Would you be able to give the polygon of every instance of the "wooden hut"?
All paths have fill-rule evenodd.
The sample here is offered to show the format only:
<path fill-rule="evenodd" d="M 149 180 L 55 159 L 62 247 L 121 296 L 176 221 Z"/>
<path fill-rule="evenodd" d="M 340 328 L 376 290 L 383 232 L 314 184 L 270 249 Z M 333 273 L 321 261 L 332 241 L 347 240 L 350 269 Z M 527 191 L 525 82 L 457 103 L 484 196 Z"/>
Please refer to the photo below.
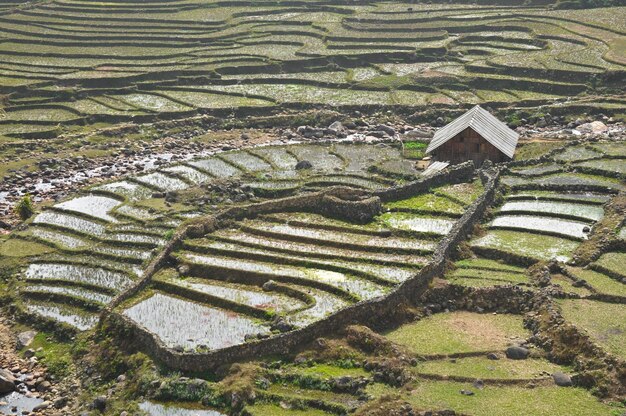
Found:
<path fill-rule="evenodd" d="M 464 114 L 436 132 L 426 151 L 427 154 L 432 154 L 434 160 L 458 163 L 473 160 L 476 166 L 481 166 L 485 160 L 490 160 L 495 163 L 509 161 L 513 158 L 518 140 L 519 134 L 512 130 L 488 112 L 479 106 L 475 106 Z"/>

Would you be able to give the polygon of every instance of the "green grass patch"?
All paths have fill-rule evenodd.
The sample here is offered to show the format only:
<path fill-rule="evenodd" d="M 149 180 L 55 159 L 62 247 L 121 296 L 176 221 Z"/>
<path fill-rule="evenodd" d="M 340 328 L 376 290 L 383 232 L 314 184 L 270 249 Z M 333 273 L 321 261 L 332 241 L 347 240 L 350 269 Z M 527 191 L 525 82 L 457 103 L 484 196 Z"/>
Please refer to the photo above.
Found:
<path fill-rule="evenodd" d="M 488 269 L 493 270 L 504 271 L 520 273 L 524 273 L 525 269 L 521 267 L 510 265 L 499 261 L 482 258 L 475 258 L 471 259 L 467 259 L 461 260 L 455 263 L 456 268 Z"/>
<path fill-rule="evenodd" d="M 332 365 L 321 363 L 323 364 L 316 364 L 310 367 L 297 367 L 293 369 L 300 374 L 313 376 L 323 378 L 335 378 L 347 376 L 350 377 L 368 377 L 369 373 L 359 367 L 353 368 L 344 368 Z"/>
<path fill-rule="evenodd" d="M 470 414 L 476 416 L 507 416 L 514 415 L 537 416 L 566 416 L 611 415 L 614 409 L 596 399 L 587 391 L 581 388 L 563 388 L 555 386 L 534 388 L 494 386 L 487 386 L 481 390 L 474 388 L 472 384 L 451 382 L 428 381 L 419 383 L 407 398 L 410 403 L 421 409 L 451 409 L 462 414 Z M 474 392 L 474 396 L 467 396 L 460 393 L 461 390 L 470 390 Z"/>
<path fill-rule="evenodd" d="M 575 276 L 586 281 L 597 291 L 600 293 L 610 295 L 626 297 L 626 284 L 621 283 L 614 279 L 601 273 L 589 269 L 575 268 L 572 267 L 568 269 Z"/>
<path fill-rule="evenodd" d="M 408 351 L 422 355 L 450 354 L 471 352 L 504 350 L 515 339 L 524 339 L 528 336 L 528 332 L 524 330 L 521 316 L 505 314 L 499 315 L 464 312 L 457 312 L 436 314 L 416 322 L 404 325 L 399 328 L 387 333 L 386 337 L 392 341 L 405 347 Z"/>
<path fill-rule="evenodd" d="M 560 261 L 565 261 L 569 260 L 574 250 L 578 247 L 579 243 L 575 241 L 565 239 L 551 236 L 513 231 L 499 230 L 491 230 L 485 235 L 474 240 L 470 243 L 472 247 L 479 247 L 490 248 L 517 255 L 524 256 L 539 260 L 548 260 L 555 258 Z"/>
<path fill-rule="evenodd" d="M 609 352 L 619 357 L 623 360 L 626 359 L 626 308 L 621 304 L 604 303 L 599 301 L 572 299 L 558 301 L 562 309 L 563 317 L 581 329 L 585 331 L 599 344 Z"/>
<path fill-rule="evenodd" d="M 264 403 L 260 403 L 245 407 L 247 412 L 252 416 L 326 416 L 330 414 L 321 410 L 313 409 L 301 409 L 285 408 L 278 404 Z"/>
<path fill-rule="evenodd" d="M 626 265 L 626 253 L 612 252 L 603 254 L 595 263 L 599 266 L 606 269 L 612 273 L 626 278 L 626 272 L 624 269 L 624 265 Z"/>
<path fill-rule="evenodd" d="M 467 357 L 453 360 L 444 359 L 427 361 L 419 364 L 415 369 L 416 372 L 422 374 L 432 374 L 444 376 L 465 377 L 483 379 L 533 379 L 546 377 L 546 372 L 550 374 L 557 371 L 564 371 L 561 367 L 544 359 L 537 359 L 531 358 L 524 360 L 514 360 L 503 358 L 496 360 L 491 360 L 485 357 Z"/>
<path fill-rule="evenodd" d="M 386 204 L 385 207 L 392 210 L 396 209 L 403 210 L 407 210 L 416 212 L 453 214 L 459 216 L 463 214 L 464 210 L 463 206 L 450 200 L 450 199 L 436 195 L 432 193 L 426 193 L 410 198 L 392 202 Z"/>
<path fill-rule="evenodd" d="M 553 150 L 563 146 L 565 144 L 562 142 L 531 142 L 529 143 L 524 143 L 519 145 L 516 151 L 514 159 L 517 160 L 525 160 L 538 158 L 548 153 Z"/>
<path fill-rule="evenodd" d="M 40 332 L 34 338 L 32 343 L 28 348 L 36 351 L 36 357 L 47 367 L 49 371 L 57 377 L 67 377 L 71 372 L 73 362 L 71 353 L 72 347 L 71 343 L 58 342 L 48 334 Z"/>
<path fill-rule="evenodd" d="M 0 243 L 0 257 L 4 256 L 7 257 L 28 257 L 40 255 L 52 252 L 55 250 L 48 246 L 34 242 L 13 238 L 12 238 Z"/>

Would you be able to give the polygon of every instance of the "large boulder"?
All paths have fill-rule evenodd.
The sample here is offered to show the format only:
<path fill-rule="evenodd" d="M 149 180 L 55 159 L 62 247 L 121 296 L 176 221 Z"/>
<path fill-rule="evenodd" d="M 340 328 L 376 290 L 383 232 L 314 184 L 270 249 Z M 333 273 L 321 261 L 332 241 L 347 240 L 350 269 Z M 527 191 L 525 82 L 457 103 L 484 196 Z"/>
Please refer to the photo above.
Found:
<path fill-rule="evenodd" d="M 22 332 L 17 335 L 17 348 L 20 349 L 27 347 L 31 344 L 34 338 L 37 334 L 37 333 L 38 332 L 30 330 L 32 331 L 26 331 Z"/>
<path fill-rule="evenodd" d="M 16 387 L 15 382 L 16 380 L 11 372 L 7 370 L 0 369 L 0 394 L 5 394 L 14 391 Z"/>
<path fill-rule="evenodd" d="M 602 133 L 608 130 L 608 128 L 603 122 L 599 121 L 594 121 L 590 123 L 585 123 L 578 126 L 576 130 L 583 133 L 596 133 L 594 134 Z"/>
<path fill-rule="evenodd" d="M 562 372 L 556 372 L 552 374 L 552 376 L 554 381 L 557 386 L 565 387 L 569 387 L 573 385 L 572 380 L 570 376 Z"/>
<path fill-rule="evenodd" d="M 527 349 L 523 347 L 519 346 L 511 346 L 506 349 L 506 357 L 510 359 L 518 360 L 527 359 L 530 353 L 531 352 Z"/>

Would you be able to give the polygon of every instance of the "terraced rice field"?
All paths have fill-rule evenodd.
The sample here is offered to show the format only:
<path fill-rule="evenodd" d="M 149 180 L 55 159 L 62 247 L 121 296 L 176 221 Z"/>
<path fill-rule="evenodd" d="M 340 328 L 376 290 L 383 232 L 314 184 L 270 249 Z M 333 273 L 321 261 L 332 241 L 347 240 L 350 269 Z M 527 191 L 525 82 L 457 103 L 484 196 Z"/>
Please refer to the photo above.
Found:
<path fill-rule="evenodd" d="M 615 211 L 624 190 L 624 179 L 606 162 L 626 160 L 625 147 L 599 141 L 574 152 L 567 144 L 553 162 L 503 166 L 496 185 L 497 194 L 483 217 L 459 235 L 460 243 L 442 260 L 437 254 L 490 187 L 476 172 L 444 180 L 426 176 L 392 143 L 369 144 L 327 143 L 256 147 L 162 166 L 148 172 L 88 188 L 43 210 L 0 246 L 2 259 L 19 252 L 29 261 L 10 286 L 16 290 L 13 307 L 20 319 L 79 337 L 100 333 L 96 326 L 103 311 L 107 324 L 118 320 L 132 330 L 145 364 L 167 356 L 204 366 L 213 354 L 243 350 L 300 334 L 371 302 L 393 299 L 394 310 L 370 328 L 352 325 L 335 332 L 316 333 L 287 354 L 261 354 L 249 362 L 233 365 L 229 373 L 188 370 L 197 379 L 145 365 L 145 391 L 136 407 L 152 414 L 231 414 L 234 407 L 251 415 L 341 415 L 385 406 L 390 400 L 419 411 L 450 411 L 474 415 L 612 415 L 623 410 L 623 405 L 606 398 L 620 391 L 614 370 L 622 367 L 625 354 L 624 305 L 626 301 L 622 211 Z M 339 185 L 340 195 L 381 196 L 379 211 L 358 223 L 348 215 L 321 209 L 311 202 L 289 205 Z M 413 294 L 408 309 L 389 295 L 412 285 L 441 259 L 441 271 Z M 607 238 L 588 264 L 579 262 L 586 246 Z M 246 400 L 237 403 L 228 389 L 234 379 L 245 387 Z M 216 204 L 205 199 L 215 185 L 228 197 Z M 566 329 L 568 346 L 550 330 Z M 414 186 L 430 177 L 435 185 L 415 190 Z M 574 385 L 562 388 L 554 381 L 562 376 Z M 297 162 L 310 161 L 312 169 L 295 169 Z M 458 166 L 438 173 L 444 178 Z M 592 379 L 595 387 L 580 381 Z"/>
<path fill-rule="evenodd" d="M 246 336 L 264 331 L 275 314 L 284 314 L 292 325 L 305 326 L 352 303 L 389 293 L 394 286 L 410 278 L 426 263 L 438 240 L 449 232 L 457 215 L 449 219 L 439 218 L 435 207 L 428 214 L 396 212 L 390 207 L 401 202 L 391 202 L 389 211 L 368 224 L 360 226 L 311 213 L 270 214 L 218 230 L 202 238 L 186 240 L 180 250 L 173 252 L 171 257 L 188 271 L 179 275 L 174 269 L 157 275 L 150 297 L 143 295 L 126 308 L 124 314 L 157 334 L 172 346 L 215 348 L 243 342 Z M 368 174 L 369 167 L 386 160 L 402 158 L 400 149 L 390 145 L 358 145 L 336 144 L 261 147 L 250 151 L 225 152 L 212 157 L 163 167 L 150 173 L 92 187 L 77 197 L 58 203 L 34 217 L 29 228 L 15 235 L 16 239 L 41 243 L 54 249 L 54 253 L 37 259 L 25 270 L 23 292 L 25 312 L 83 330 L 94 326 L 101 308 L 141 280 L 145 269 L 160 252 L 177 227 L 187 219 L 212 213 L 208 207 L 171 204 L 163 200 L 162 193 L 183 192 L 195 186 L 228 179 L 240 181 L 254 194 L 264 198 L 293 194 L 301 190 L 316 190 L 329 185 L 340 185 L 368 191 L 389 187 L 397 182 L 380 174 Z M 208 328 L 201 322 L 221 322 L 242 329 L 239 334 L 206 329 L 192 337 L 163 318 L 180 315 L 187 308 L 198 319 L 197 326 Z M 462 209 L 480 194 L 480 182 L 442 187 L 442 191 L 454 192 L 464 186 L 474 192 L 468 200 L 458 202 L 451 197 L 438 197 Z M 311 169 L 295 171 L 295 163 L 306 158 L 313 164 Z M 260 287 L 269 280 L 277 282 L 277 290 L 267 292 Z M 244 312 L 235 323 L 228 308 Z M 195 305 L 200 298 L 207 306 Z M 221 334 L 213 341 L 205 338 Z"/>
<path fill-rule="evenodd" d="M 597 145 L 595 150 L 582 146 L 570 146 L 560 153 L 555 163 L 549 165 L 541 164 L 534 166 L 513 167 L 502 179 L 502 183 L 510 189 L 492 221 L 485 225 L 490 231 L 471 243 L 478 252 L 504 257 L 509 254 L 530 261 L 555 259 L 567 262 L 578 245 L 577 241 L 587 240 L 595 223 L 603 218 L 604 212 L 603 206 L 612 196 L 624 189 L 623 181 L 615 177 L 615 173 L 603 168 L 607 162 L 613 161 L 623 163 L 626 152 L 610 154 Z M 571 162 L 575 162 L 575 166 L 580 166 L 576 158 L 588 159 L 586 167 L 581 167 L 573 172 L 564 171 Z M 579 147 L 583 150 L 575 152 Z"/>
<path fill-rule="evenodd" d="M 483 103 L 498 105 L 514 103 L 523 107 L 592 91 L 589 80 L 611 87 L 623 74 L 626 63 L 623 46 L 625 24 L 614 16 L 624 15 L 624 8 L 605 8 L 569 12 L 533 7 L 437 5 L 370 1 L 357 6 L 349 2 L 310 2 L 299 4 L 256 3 L 253 11 L 248 4 L 187 1 L 152 2 L 122 1 L 102 3 L 68 0 L 30 4 L 12 3 L 2 10 L 0 31 L 4 40 L 0 49 L 0 91 L 9 95 L 0 120 L 1 134 L 11 142 L 56 136 L 62 129 L 79 130 L 81 125 L 187 117 L 199 113 L 238 110 L 242 112 L 276 108 L 300 108 L 318 105 L 344 106 L 391 105 L 417 107 Z M 618 112 L 624 97 L 616 96 L 603 102 L 571 101 L 567 106 L 599 106 L 606 112 Z"/>

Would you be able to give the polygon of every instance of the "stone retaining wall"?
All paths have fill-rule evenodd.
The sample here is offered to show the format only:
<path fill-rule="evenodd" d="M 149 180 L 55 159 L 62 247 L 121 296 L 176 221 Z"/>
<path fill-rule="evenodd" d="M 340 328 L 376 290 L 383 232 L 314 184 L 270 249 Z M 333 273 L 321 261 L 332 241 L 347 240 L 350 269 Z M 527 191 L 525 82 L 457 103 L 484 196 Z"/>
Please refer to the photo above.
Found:
<path fill-rule="evenodd" d="M 346 193 L 376 196 L 385 201 L 407 197 L 440 185 L 468 180 L 474 173 L 472 162 L 452 167 L 427 178 L 388 190 L 370 193 L 347 188 L 335 187 L 322 192 L 308 194 L 229 209 L 219 214 L 199 220 L 178 231 L 161 253 L 149 266 L 143 279 L 130 289 L 116 298 L 102 313 L 101 322 L 107 323 L 134 341 L 134 346 L 170 368 L 188 373 L 208 371 L 225 364 L 272 354 L 285 354 L 293 351 L 295 347 L 319 337 L 325 336 L 351 324 L 373 325 L 396 313 L 400 304 L 415 303 L 435 277 L 443 275 L 447 259 L 460 242 L 466 239 L 475 223 L 479 221 L 494 199 L 499 177 L 499 170 L 484 172 L 488 178 L 484 192 L 466 211 L 456 223 L 448 235 L 440 241 L 430 262 L 412 278 L 406 281 L 390 294 L 358 303 L 343 309 L 326 318 L 302 328 L 267 338 L 204 353 L 177 352 L 167 346 L 154 334 L 141 327 L 125 316 L 117 312 L 114 308 L 138 293 L 150 283 L 153 275 L 167 260 L 172 251 L 187 237 L 200 236 L 217 228 L 221 221 L 246 218 L 264 213 L 282 211 L 309 210 L 322 202 L 326 203 L 324 195 L 340 195 Z"/>

